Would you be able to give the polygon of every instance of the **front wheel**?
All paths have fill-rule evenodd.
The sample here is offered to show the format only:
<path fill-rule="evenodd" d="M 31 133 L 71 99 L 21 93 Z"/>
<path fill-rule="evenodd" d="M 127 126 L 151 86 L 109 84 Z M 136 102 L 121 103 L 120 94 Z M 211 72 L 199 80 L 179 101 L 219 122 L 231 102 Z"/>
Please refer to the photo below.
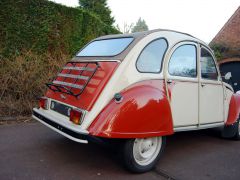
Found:
<path fill-rule="evenodd" d="M 163 153 L 166 143 L 166 137 L 151 137 L 149 138 L 139 138 L 133 139 L 126 141 L 126 142 L 123 147 L 123 159 L 127 169 L 133 172 L 142 173 L 151 170 L 156 164 L 160 158 L 162 153 Z"/>
<path fill-rule="evenodd" d="M 238 119 L 235 123 L 231 125 L 225 126 L 224 127 L 222 131 L 222 137 L 225 138 L 237 140 L 240 140 L 240 119 Z"/>
<path fill-rule="evenodd" d="M 236 123 L 236 127 L 237 125 L 235 136 L 233 138 L 236 140 L 240 140 L 240 121 L 239 123 L 240 119 L 239 118 L 237 122 Z"/>

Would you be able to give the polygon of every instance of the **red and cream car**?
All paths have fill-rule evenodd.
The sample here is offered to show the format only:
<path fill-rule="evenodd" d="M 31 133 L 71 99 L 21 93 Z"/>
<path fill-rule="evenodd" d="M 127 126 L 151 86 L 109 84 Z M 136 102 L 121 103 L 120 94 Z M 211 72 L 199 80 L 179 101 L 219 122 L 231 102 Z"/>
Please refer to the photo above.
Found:
<path fill-rule="evenodd" d="M 212 51 L 204 42 L 188 34 L 167 30 L 154 30 L 139 33 L 103 36 L 88 43 L 72 60 L 67 63 L 52 82 L 47 84 L 48 90 L 45 95 L 39 101 L 39 108 L 33 108 L 33 117 L 37 120 L 59 133 L 76 142 L 86 143 L 90 141 L 121 140 L 122 144 L 122 154 L 126 167 L 130 170 L 136 172 L 144 172 L 152 169 L 159 159 L 166 144 L 166 137 L 177 132 L 222 127 L 222 136 L 227 138 L 240 139 L 239 121 L 240 103 L 240 94 L 234 93 L 231 86 L 223 82 Z M 230 74 L 228 73 L 225 78 L 229 80 Z"/>

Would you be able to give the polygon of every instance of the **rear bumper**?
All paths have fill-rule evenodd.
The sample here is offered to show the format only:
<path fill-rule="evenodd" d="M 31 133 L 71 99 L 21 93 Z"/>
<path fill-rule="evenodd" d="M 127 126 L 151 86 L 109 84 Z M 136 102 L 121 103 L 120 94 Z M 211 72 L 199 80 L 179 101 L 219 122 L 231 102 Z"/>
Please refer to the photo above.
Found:
<path fill-rule="evenodd" d="M 33 109 L 33 112 L 32 117 L 48 127 L 59 133 L 68 138 L 74 141 L 81 143 L 88 143 L 89 140 L 94 139 L 94 137 L 90 137 L 88 134 L 88 132 L 84 131 L 77 132 L 68 128 L 61 124 L 56 122 L 52 117 L 46 115 L 39 110 L 37 109 Z"/>

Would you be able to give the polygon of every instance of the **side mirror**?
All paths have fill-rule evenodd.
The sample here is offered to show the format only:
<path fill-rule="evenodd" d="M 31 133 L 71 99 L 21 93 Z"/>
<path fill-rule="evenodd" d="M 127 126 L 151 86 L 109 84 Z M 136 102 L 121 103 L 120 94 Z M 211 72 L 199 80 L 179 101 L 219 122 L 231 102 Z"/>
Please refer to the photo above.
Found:
<path fill-rule="evenodd" d="M 230 80 L 232 76 L 231 72 L 227 72 L 229 73 L 226 73 L 224 77 L 226 80 Z"/>

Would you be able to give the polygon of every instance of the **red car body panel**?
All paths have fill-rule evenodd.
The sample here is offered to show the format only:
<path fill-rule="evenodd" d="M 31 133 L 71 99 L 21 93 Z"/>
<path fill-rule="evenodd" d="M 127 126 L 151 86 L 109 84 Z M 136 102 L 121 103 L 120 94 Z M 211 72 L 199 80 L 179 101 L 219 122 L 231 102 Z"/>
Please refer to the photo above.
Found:
<path fill-rule="evenodd" d="M 167 98 L 165 85 L 163 80 L 145 80 L 132 85 L 121 92 L 123 98 L 121 103 L 117 103 L 113 98 L 110 102 L 100 113 L 93 122 L 88 129 L 90 134 L 94 136 L 104 137 L 111 138 L 139 138 L 155 136 L 163 136 L 173 134 L 173 124 L 170 105 Z"/>
<path fill-rule="evenodd" d="M 231 125 L 237 121 L 239 117 L 240 113 L 240 94 L 233 94 L 230 101 L 229 109 L 228 118 L 226 124 L 227 125 Z"/>
<path fill-rule="evenodd" d="M 77 98 L 71 95 L 60 93 L 62 92 L 55 92 L 49 89 L 48 90 L 46 94 L 46 97 L 54 99 L 73 106 L 89 111 L 90 111 L 93 105 L 102 91 L 118 65 L 118 63 L 116 62 L 98 62 L 99 66 L 96 72 L 89 82 L 88 84 L 81 95 L 77 97 Z M 76 62 L 75 67 L 86 67 L 90 68 L 94 68 L 95 64 L 90 62 L 87 66 L 87 62 L 80 62 L 82 63 L 77 63 Z M 57 77 L 56 80 L 61 81 L 63 81 L 69 83 L 73 83 L 74 79 L 61 77 Z M 83 85 L 85 81 L 81 80 L 78 80 L 75 84 L 79 85 Z M 91 72 L 84 71 L 82 75 L 85 76 L 89 77 Z M 77 75 L 78 71 L 76 71 L 72 70 L 70 74 L 73 75 Z M 69 74 L 67 69 L 63 69 L 61 73 L 67 73 Z M 73 66 L 72 63 L 67 63 L 65 67 L 67 66 L 69 67 Z M 78 93 L 76 92 L 80 90 L 73 90 L 73 92 Z M 63 95 L 66 98 L 62 98 Z"/>

